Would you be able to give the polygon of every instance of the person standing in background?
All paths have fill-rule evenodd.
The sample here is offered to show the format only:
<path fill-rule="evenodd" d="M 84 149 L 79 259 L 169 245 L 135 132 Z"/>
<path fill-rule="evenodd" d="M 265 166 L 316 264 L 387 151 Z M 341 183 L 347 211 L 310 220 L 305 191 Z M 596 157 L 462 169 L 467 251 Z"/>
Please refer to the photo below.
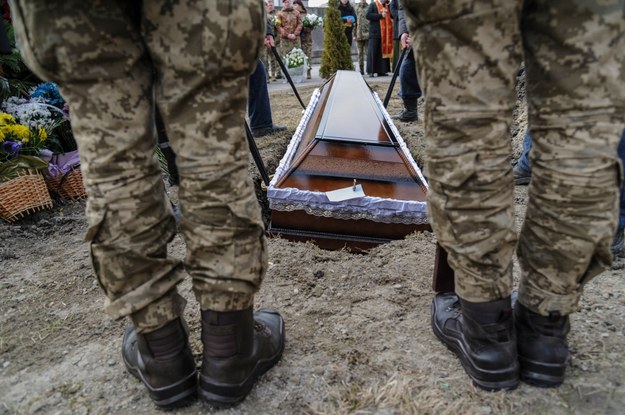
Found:
<path fill-rule="evenodd" d="M 312 68 L 311 64 L 313 40 L 312 39 L 312 32 L 315 28 L 302 23 L 302 31 L 300 36 L 301 40 L 301 45 L 302 49 L 308 60 L 307 65 L 307 73 L 306 78 L 311 80 L 311 72 Z M 307 14 L 307 10 L 303 4 L 302 0 L 294 0 L 293 5 L 295 9 L 299 12 L 302 17 L 302 22 L 304 19 Z"/>
<path fill-rule="evenodd" d="M 392 16 L 389 10 L 387 0 L 375 0 L 368 6 L 366 17 L 369 22 L 369 36 L 367 62 L 367 72 L 371 78 L 376 74 L 379 76 L 386 76 L 390 70 L 390 58 L 392 58 L 393 42 L 393 27 Z"/>
<path fill-rule="evenodd" d="M 412 43 L 406 24 L 403 6 L 399 4 L 397 11 L 401 46 L 402 50 L 408 48 L 409 50 L 401 64 L 399 75 L 400 83 L 401 88 L 398 95 L 401 97 L 404 109 L 399 113 L 392 118 L 404 122 L 418 121 L 418 104 L 419 98 L 423 95 L 417 78 L 416 67 Z"/>
<path fill-rule="evenodd" d="M 291 0 L 283 0 L 283 9 L 279 11 L 276 18 L 276 26 L 280 40 L 279 53 L 283 59 L 293 48 L 301 48 L 301 34 L 303 25 L 302 20 L 303 16 L 298 11 L 293 8 Z"/>
<path fill-rule="evenodd" d="M 340 0 L 338 7 L 343 21 L 346 38 L 348 43 L 351 49 L 352 44 L 353 32 L 353 28 L 357 23 L 356 17 L 356 13 L 354 9 L 349 0 Z"/>
<path fill-rule="evenodd" d="M 266 77 L 268 81 L 274 81 L 281 78 L 281 69 L 275 58 L 271 49 L 268 48 L 263 50 L 261 57 L 266 70 L 267 75 Z M 274 46 L 279 49 L 279 41 L 280 37 L 277 35 L 276 22 L 276 12 L 273 0 L 265 0 L 265 7 L 267 18 L 271 27 L 272 34 L 274 38 Z"/>
<path fill-rule="evenodd" d="M 401 34 L 399 31 L 399 9 L 400 5 L 399 0 L 390 0 L 389 5 L 389 9 L 392 15 L 393 21 L 393 47 L 392 64 L 391 68 L 393 72 L 395 72 L 397 63 L 400 55 L 400 38 Z"/>
<path fill-rule="evenodd" d="M 369 24 L 366 17 L 368 6 L 367 0 L 361 0 L 355 5 L 356 17 L 356 25 L 354 29 L 354 38 L 357 43 L 357 47 L 359 67 L 361 75 L 364 75 L 365 63 L 365 58 L 368 51 L 369 28 Z"/>

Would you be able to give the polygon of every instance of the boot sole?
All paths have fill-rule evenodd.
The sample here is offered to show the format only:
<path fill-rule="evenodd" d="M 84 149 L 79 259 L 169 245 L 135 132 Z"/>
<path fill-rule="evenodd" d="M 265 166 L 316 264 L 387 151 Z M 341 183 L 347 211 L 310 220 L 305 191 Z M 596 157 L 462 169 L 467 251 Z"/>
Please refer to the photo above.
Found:
<path fill-rule="evenodd" d="M 154 388 L 149 385 L 137 367 L 133 366 L 127 361 L 126 357 L 122 353 L 123 360 L 128 372 L 140 381 L 147 388 L 149 395 L 152 400 L 158 407 L 168 409 L 184 407 L 192 403 L 197 396 L 197 371 L 195 371 L 185 378 L 168 386 L 160 388 Z"/>
<path fill-rule="evenodd" d="M 519 375 L 519 364 L 517 360 L 509 367 L 495 371 L 482 369 L 474 365 L 471 360 L 467 357 L 467 353 L 462 343 L 458 340 L 446 337 L 436 323 L 434 316 L 434 306 L 432 310 L 431 324 L 435 335 L 443 344 L 458 357 L 465 371 L 476 386 L 486 391 L 513 390 L 517 388 L 520 382 Z M 496 380 L 485 380 L 490 378 Z"/>
<path fill-rule="evenodd" d="M 563 383 L 565 376 L 565 370 L 569 360 L 563 364 L 552 364 L 536 361 L 519 356 L 519 360 L 521 365 L 521 369 L 520 376 L 522 381 L 531 385 L 544 388 L 557 387 Z"/>
<path fill-rule="evenodd" d="M 275 365 L 281 359 L 285 345 L 285 327 L 284 320 L 281 318 L 281 345 L 279 350 L 272 357 L 265 359 L 259 359 L 254 370 L 249 378 L 238 384 L 220 384 L 213 381 L 206 380 L 204 376 L 200 373 L 200 387 L 198 388 L 200 399 L 205 403 L 220 408 L 230 408 L 242 402 L 248 395 L 259 378 Z M 223 392 L 221 393 L 209 392 L 202 387 L 203 383 L 211 387 L 211 388 Z"/>

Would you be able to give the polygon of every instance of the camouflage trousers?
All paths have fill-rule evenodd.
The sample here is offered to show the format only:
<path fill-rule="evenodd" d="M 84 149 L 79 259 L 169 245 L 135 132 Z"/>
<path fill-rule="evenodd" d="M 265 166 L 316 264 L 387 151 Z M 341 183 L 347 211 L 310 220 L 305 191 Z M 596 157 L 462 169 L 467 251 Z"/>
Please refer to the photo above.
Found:
<path fill-rule="evenodd" d="M 309 72 L 312 67 L 311 65 L 312 53 L 313 43 L 311 38 L 310 40 L 304 41 L 301 42 L 301 47 L 308 60 L 308 65 L 307 69 Z"/>
<path fill-rule="evenodd" d="M 296 40 L 292 40 L 281 38 L 280 40 L 280 44 L 277 50 L 283 60 L 284 61 L 286 55 L 294 48 L 300 48 L 300 50 L 302 46 L 301 43 L 299 36 Z M 286 66 L 286 61 L 285 63 Z"/>
<path fill-rule="evenodd" d="M 264 51 L 261 52 L 261 59 L 265 65 L 266 71 L 267 79 L 275 79 L 281 70 L 271 50 L 267 48 L 264 48 Z"/>
<path fill-rule="evenodd" d="M 210 12 L 205 12 L 205 3 L 195 0 L 130 2 L 17 0 L 11 5 L 23 59 L 40 78 L 57 82 L 71 109 L 73 130 L 80 149 L 81 165 L 88 196 L 87 215 L 89 226 L 87 233 L 94 271 L 107 298 L 105 309 L 114 318 L 130 317 L 139 332 L 153 331 L 182 314 L 185 302 L 175 288 L 188 272 L 192 278 L 194 291 L 202 309 L 221 311 L 242 309 L 251 305 L 266 268 L 264 228 L 255 194 L 248 175 L 249 154 L 243 127 L 249 75 L 256 66 L 266 26 L 261 2 L 254 0 L 235 0 L 212 3 Z M 156 144 L 154 116 L 155 103 L 160 107 L 172 148 L 176 153 L 180 177 L 181 231 L 187 245 L 184 263 L 167 255 L 167 244 L 175 235 L 176 227 L 154 151 Z"/>
<path fill-rule="evenodd" d="M 357 40 L 357 50 L 358 56 L 359 70 L 364 73 L 365 65 L 365 61 L 368 51 L 368 39 L 364 40 Z"/>
<path fill-rule="evenodd" d="M 611 264 L 610 245 L 616 227 L 619 175 L 616 149 L 625 121 L 625 2 L 621 0 L 594 1 L 584 0 L 527 0 L 522 9 L 520 1 L 492 0 L 479 2 L 464 0 L 403 0 L 425 97 L 426 175 L 429 179 L 429 217 L 439 241 L 448 252 L 450 264 L 456 273 L 456 290 L 463 299 L 475 302 L 491 301 L 509 295 L 512 287 L 512 257 L 516 247 L 521 267 L 519 301 L 530 309 L 543 315 L 553 311 L 569 314 L 577 309 L 583 285 Z M 533 168 L 525 221 L 517 241 L 513 205 L 513 178 L 511 169 L 509 128 L 516 99 L 515 88 L 516 74 L 523 58 L 526 66 L 529 127 L 535 142 L 532 161 Z"/>

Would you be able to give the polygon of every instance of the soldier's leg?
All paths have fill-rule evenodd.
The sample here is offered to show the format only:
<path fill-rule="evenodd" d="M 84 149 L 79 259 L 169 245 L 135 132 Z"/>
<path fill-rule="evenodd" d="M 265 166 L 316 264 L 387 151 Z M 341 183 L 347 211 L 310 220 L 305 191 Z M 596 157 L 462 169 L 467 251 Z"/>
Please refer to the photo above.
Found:
<path fill-rule="evenodd" d="M 80 150 L 81 166 L 88 196 L 87 213 L 89 224 L 87 239 L 91 241 L 91 255 L 95 273 L 107 297 L 106 310 L 114 319 L 130 316 L 139 332 L 154 330 L 181 314 L 183 301 L 175 292 L 174 287 L 184 276 L 180 262 L 166 257 L 166 244 L 175 235 L 175 225 L 170 207 L 166 200 L 161 173 L 154 155 L 156 141 L 154 127 L 152 89 L 152 71 L 137 31 L 126 10 L 114 7 L 95 11 L 86 3 L 78 1 L 59 2 L 21 1 L 15 3 L 16 14 L 21 15 L 16 25 L 24 58 L 40 77 L 58 82 L 63 95 L 72 106 L 72 127 Z M 55 36 L 48 36 L 49 16 L 55 16 Z"/>
<path fill-rule="evenodd" d="M 278 50 L 280 57 L 286 65 L 286 63 L 284 62 L 286 54 L 290 51 L 292 47 L 288 47 L 291 45 L 291 41 L 290 41 L 286 39 L 281 39 L 280 44 Z"/>
<path fill-rule="evenodd" d="M 265 48 L 261 53 L 261 60 L 263 64 L 265 69 L 265 73 L 267 80 L 268 81 L 269 81 L 270 75 L 270 65 L 269 67 L 270 57 L 271 51 Z"/>
<path fill-rule="evenodd" d="M 252 309 L 254 293 L 259 289 L 267 264 L 264 228 L 259 205 L 248 173 L 249 152 L 243 127 L 248 93 L 248 80 L 263 46 L 265 22 L 261 3 L 254 0 L 233 0 L 219 3 L 210 13 L 197 13 L 205 2 L 188 0 L 169 7 L 167 15 L 161 15 L 162 5 L 158 2 L 144 2 L 145 19 L 151 23 L 146 31 L 146 42 L 157 67 L 157 98 L 177 156 L 180 178 L 181 229 L 187 245 L 185 268 L 193 279 L 193 287 L 201 308 L 202 318 L 203 361 L 199 392 L 204 401 L 222 404 L 235 403 L 245 398 L 258 377 L 278 361 L 284 346 L 284 323 L 276 312 L 259 311 L 254 318 Z M 187 39 L 187 45 L 202 45 L 202 47 L 172 48 L 175 39 Z M 254 325 L 267 328 L 255 331 Z"/>
<path fill-rule="evenodd" d="M 522 19 L 522 27 L 528 90 L 529 124 L 533 140 L 532 171 L 526 217 L 519 241 L 518 252 L 522 273 L 519 295 L 520 344 L 519 350 L 522 367 L 522 378 L 543 386 L 553 386 L 562 382 L 567 361 L 566 336 L 568 329 L 567 315 L 576 310 L 585 284 L 611 264 L 610 246 L 617 223 L 618 183 L 618 158 L 616 150 L 625 122 L 625 84 L 623 74 L 625 66 L 625 4 L 623 0 L 598 3 L 586 1 L 538 0 L 526 3 Z M 545 326 L 549 327 L 548 333 L 535 334 Z M 538 350 L 548 348 L 552 349 L 549 354 Z"/>
<path fill-rule="evenodd" d="M 281 73 L 281 69 L 272 51 L 271 55 L 272 77 L 275 79 L 279 79 L 282 77 Z M 276 51 L 280 52 L 281 48 L 281 40 L 280 36 L 275 36 L 274 38 Z"/>
<path fill-rule="evenodd" d="M 360 40 L 357 41 L 359 67 L 360 73 L 364 75 L 364 54 L 366 53 L 366 49 L 365 45 L 366 41 Z"/>
<path fill-rule="evenodd" d="M 158 406 L 177 406 L 196 393 L 197 373 L 180 317 L 185 301 L 176 293 L 175 286 L 184 276 L 180 262 L 167 257 L 167 242 L 174 237 L 175 225 L 171 209 L 165 198 L 163 181 L 154 153 L 156 143 L 153 110 L 153 71 L 139 34 L 139 8 L 132 4 L 121 7 L 118 3 L 110 3 L 104 8 L 94 8 L 91 3 L 80 1 L 25 1 L 14 2 L 13 12 L 21 49 L 26 61 L 41 78 L 57 82 L 64 96 L 72 106 L 72 127 L 80 152 L 82 170 L 88 196 L 87 213 L 89 224 L 87 239 L 91 241 L 91 256 L 95 274 L 107 296 L 106 311 L 114 318 L 129 316 L 133 322 L 124 335 L 123 357 L 128 370 L 145 384 Z"/>
<path fill-rule="evenodd" d="M 514 89 L 516 72 L 520 62 L 520 38 L 516 22 L 520 12 L 518 3 L 501 0 L 468 3 L 463 1 L 412 0 L 404 4 L 418 65 L 419 77 L 425 96 L 425 127 L 428 140 L 425 173 L 429 181 L 428 203 L 430 220 L 439 242 L 449 252 L 449 262 L 455 272 L 455 283 L 463 318 L 458 317 L 456 295 L 446 294 L 438 295 L 433 302 L 433 330 L 459 357 L 469 375 L 478 386 L 487 389 L 514 388 L 518 383 L 518 366 L 511 314 L 512 257 L 515 245 L 512 174 L 510 159 L 511 148 L 509 130 L 515 99 Z"/>
<path fill-rule="evenodd" d="M 302 49 L 307 58 L 307 66 L 306 70 L 307 74 L 307 79 L 311 79 L 311 74 L 312 66 L 311 62 L 312 54 L 312 40 L 304 42 L 302 42 Z"/>

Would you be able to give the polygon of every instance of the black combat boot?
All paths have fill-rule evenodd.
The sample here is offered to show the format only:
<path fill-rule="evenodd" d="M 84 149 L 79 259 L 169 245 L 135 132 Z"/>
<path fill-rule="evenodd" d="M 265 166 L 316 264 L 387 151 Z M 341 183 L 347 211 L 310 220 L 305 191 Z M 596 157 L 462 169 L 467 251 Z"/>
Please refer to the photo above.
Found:
<path fill-rule="evenodd" d="M 202 339 L 204 347 L 199 392 L 201 399 L 207 403 L 218 406 L 232 406 L 238 404 L 248 395 L 257 379 L 279 361 L 283 352 L 285 340 L 284 321 L 275 310 L 259 310 L 253 316 L 253 307 L 244 310 L 227 312 L 202 311 Z"/>
<path fill-rule="evenodd" d="M 403 122 L 409 122 L 418 120 L 418 98 L 404 98 L 403 101 L 404 109 L 398 114 L 391 118 L 397 119 Z"/>
<path fill-rule="evenodd" d="M 158 330 L 143 334 L 137 334 L 132 326 L 127 327 L 123 337 L 122 350 L 122 356 L 127 370 L 145 385 L 151 398 L 158 407 L 171 408 L 183 406 L 191 402 L 196 395 L 198 382 L 196 365 L 188 343 L 186 331 L 181 320 L 177 318 Z"/>
<path fill-rule="evenodd" d="M 541 387 L 550 387 L 559 386 L 564 380 L 565 370 L 569 360 L 568 346 L 566 337 L 570 330 L 569 317 L 552 312 L 548 317 L 532 312 L 517 301 L 515 308 L 515 323 L 517 335 L 518 353 L 521 370 L 521 378 L 524 382 Z"/>
<path fill-rule="evenodd" d="M 440 293 L 435 296 L 432 306 L 432 325 L 434 333 L 446 346 L 458 356 L 466 372 L 477 386 L 488 391 L 507 390 L 517 388 L 519 381 L 519 364 L 517 358 L 516 343 L 510 297 L 499 300 L 483 303 L 472 303 L 461 299 L 454 293 Z"/>

